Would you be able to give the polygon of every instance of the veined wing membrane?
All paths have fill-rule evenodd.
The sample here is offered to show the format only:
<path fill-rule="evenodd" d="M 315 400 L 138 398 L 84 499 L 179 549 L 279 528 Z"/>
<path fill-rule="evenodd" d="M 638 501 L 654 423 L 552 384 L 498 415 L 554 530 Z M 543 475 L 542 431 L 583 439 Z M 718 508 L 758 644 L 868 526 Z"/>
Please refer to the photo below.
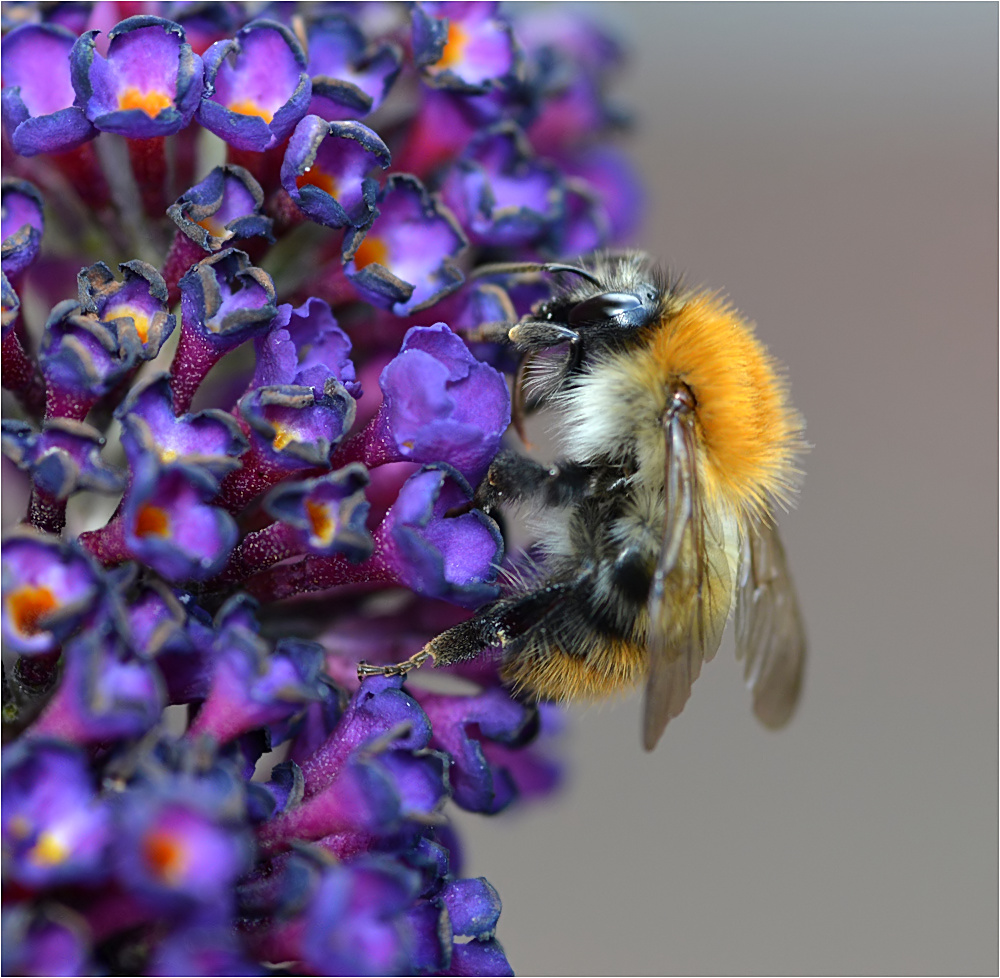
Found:
<path fill-rule="evenodd" d="M 643 717 L 643 745 L 648 751 L 654 748 L 670 719 L 680 715 L 703 663 L 714 656 L 721 641 L 732 600 L 734 573 L 726 556 L 723 530 L 706 510 L 698 485 L 697 456 L 693 430 L 681 415 L 668 415 L 664 423 L 666 439 L 665 514 L 663 541 L 650 592 L 648 644 L 649 662 Z"/>
<path fill-rule="evenodd" d="M 749 529 L 742 544 L 741 563 L 737 587 L 735 625 L 737 657 L 745 659 L 745 680 L 753 695 L 754 714 L 768 728 L 776 729 L 787 723 L 793 713 L 800 694 L 805 661 L 806 643 L 804 628 L 794 588 L 788 571 L 784 550 L 775 527 L 757 522 Z"/>

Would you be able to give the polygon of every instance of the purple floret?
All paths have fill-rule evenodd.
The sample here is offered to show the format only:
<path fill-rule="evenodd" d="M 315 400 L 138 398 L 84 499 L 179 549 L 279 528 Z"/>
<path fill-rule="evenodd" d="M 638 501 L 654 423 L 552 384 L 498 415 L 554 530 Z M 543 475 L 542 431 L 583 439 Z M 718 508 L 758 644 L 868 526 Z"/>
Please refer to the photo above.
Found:
<path fill-rule="evenodd" d="M 291 30 L 275 21 L 256 20 L 242 28 L 234 39 L 218 41 L 205 52 L 205 91 L 198 114 L 199 122 L 231 145 L 240 149 L 261 152 L 281 143 L 305 114 L 310 100 L 311 88 L 304 52 Z"/>
<path fill-rule="evenodd" d="M 359 228 L 370 226 L 375 217 L 375 203 L 379 184 L 369 174 L 378 168 L 385 169 L 390 161 L 389 150 L 377 134 L 357 121 L 328 122 L 315 115 L 308 115 L 299 122 L 288 144 L 281 170 L 282 185 L 299 209 L 313 221 L 334 228 L 349 226 Z"/>
<path fill-rule="evenodd" d="M 503 550 L 503 541 L 497 525 L 479 509 L 463 512 L 471 498 L 471 489 L 459 473 L 443 463 L 426 466 L 406 482 L 376 535 L 376 549 L 402 582 L 418 593 L 445 599 L 466 607 L 475 607 L 496 596 L 499 590 L 495 583 Z M 462 515 L 448 515 L 457 509 Z"/>
<path fill-rule="evenodd" d="M 44 228 L 43 200 L 40 194 L 34 186 L 26 181 L 3 179 L 0 201 L 0 236 L 2 240 L 2 269 L 5 276 L 14 277 L 26 269 L 37 257 Z"/>
<path fill-rule="evenodd" d="M 454 263 L 467 247 L 466 238 L 451 213 L 414 177 L 404 174 L 395 174 L 390 177 L 377 202 L 379 215 L 370 229 L 357 229 L 345 239 L 344 254 L 347 275 L 364 297 L 374 304 L 391 309 L 398 315 L 409 315 L 431 305 L 460 286 L 464 277 Z"/>
<path fill-rule="evenodd" d="M 76 41 L 76 34 L 56 24 L 26 24 L 13 30 L 2 39 L 3 74 L 2 105 L 3 123 L 17 153 L 23 156 L 69 151 L 97 135 L 97 131 L 80 107 L 75 104 L 76 94 L 72 81 L 70 55 Z"/>
<path fill-rule="evenodd" d="M 463 341 L 442 322 L 430 327 L 413 327 L 406 333 L 400 353 L 383 370 L 379 381 L 384 396 L 378 414 L 364 434 L 364 461 L 371 466 L 393 461 L 446 462 L 458 469 L 471 483 L 479 482 L 499 448 L 501 438 L 510 423 L 510 396 L 505 378 L 492 367 L 474 358 Z"/>
<path fill-rule="evenodd" d="M 201 58 L 193 52 L 180 25 L 160 17 L 139 14 L 124 20 L 112 28 L 106 59 L 97 52 L 95 42 L 99 31 L 88 31 L 79 38 L 71 53 L 73 83 L 77 93 L 77 102 L 98 130 L 115 133 L 133 139 L 148 139 L 170 135 L 187 126 L 199 105 L 203 86 L 203 68 Z"/>

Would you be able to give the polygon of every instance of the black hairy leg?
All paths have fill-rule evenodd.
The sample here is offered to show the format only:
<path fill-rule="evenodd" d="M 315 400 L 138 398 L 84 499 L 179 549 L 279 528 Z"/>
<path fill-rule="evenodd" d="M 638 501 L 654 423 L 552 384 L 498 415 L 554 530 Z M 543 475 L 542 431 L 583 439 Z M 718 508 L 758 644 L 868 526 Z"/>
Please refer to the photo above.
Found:
<path fill-rule="evenodd" d="M 449 629 L 437 636 L 416 654 L 403 662 L 384 666 L 361 662 L 358 666 L 358 678 L 373 675 L 402 675 L 430 660 L 438 667 L 475 659 L 487 649 L 507 642 L 522 635 L 537 624 L 539 620 L 573 596 L 575 585 L 568 582 L 547 585 L 526 594 L 500 599 L 485 606 L 469 619 Z"/>
<path fill-rule="evenodd" d="M 534 499 L 550 506 L 564 506 L 573 504 L 585 496 L 590 489 L 594 472 L 593 467 L 574 462 L 562 462 L 551 465 L 545 465 L 512 451 L 502 451 L 496 457 L 474 496 L 474 505 L 488 513 L 506 503 Z"/>

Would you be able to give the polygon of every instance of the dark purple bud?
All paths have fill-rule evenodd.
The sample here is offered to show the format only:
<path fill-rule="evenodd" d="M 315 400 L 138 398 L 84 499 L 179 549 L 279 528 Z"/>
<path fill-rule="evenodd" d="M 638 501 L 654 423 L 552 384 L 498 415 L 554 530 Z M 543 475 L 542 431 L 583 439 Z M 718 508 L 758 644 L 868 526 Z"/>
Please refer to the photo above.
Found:
<path fill-rule="evenodd" d="M 233 165 L 217 166 L 200 182 L 181 195 L 167 210 L 167 214 L 185 236 L 206 252 L 219 251 L 233 241 L 262 236 L 273 243 L 272 220 L 261 213 L 264 202 L 264 194 L 259 184 L 245 168 Z"/>
<path fill-rule="evenodd" d="M 107 875 L 107 849 L 112 838 L 108 810 L 97 798 L 87 758 L 75 748 L 60 742 L 19 741 L 4 751 L 2 833 L 6 877 L 32 889 L 71 883 L 96 883 Z"/>
<path fill-rule="evenodd" d="M 216 493 L 216 484 L 211 476 L 196 469 L 178 465 L 163 467 L 152 457 L 144 456 L 133 465 L 133 483 L 123 505 L 124 542 L 128 552 L 172 581 L 203 580 L 212 576 L 223 566 L 238 538 L 237 526 L 226 511 L 207 503 Z"/>
<path fill-rule="evenodd" d="M 22 528 L 10 531 L 5 537 L 2 552 L 2 626 L 4 639 L 13 650 L 24 656 L 49 652 L 75 630 L 97 603 L 102 587 L 101 577 L 91 561 L 76 545 Z"/>
<path fill-rule="evenodd" d="M 37 189 L 25 180 L 4 179 L 0 191 L 0 226 L 2 270 L 7 277 L 15 277 L 31 264 L 37 256 L 44 228 L 43 201 Z"/>
<path fill-rule="evenodd" d="M 96 401 L 115 387 L 139 362 L 143 350 L 137 332 L 128 327 L 119 334 L 114 323 L 103 323 L 95 314 L 86 312 L 79 304 L 67 299 L 53 308 L 45 327 L 40 356 L 41 369 L 48 385 L 47 415 L 51 417 L 69 417 L 81 421 Z"/>
<path fill-rule="evenodd" d="M 90 941 L 89 930 L 84 919 L 68 909 L 55 903 L 46 903 L 40 905 L 12 904 L 3 908 L 2 953 L 2 972 L 11 975 L 93 975 L 96 966 L 90 959 Z"/>
<path fill-rule="evenodd" d="M 383 399 L 378 413 L 364 434 L 365 446 L 364 460 L 369 466 L 402 460 L 423 463 L 445 461 L 457 469 L 473 483 L 479 482 L 499 448 L 501 439 L 510 422 L 510 397 L 506 380 L 497 370 L 473 357 L 463 341 L 442 322 L 430 327 L 413 327 L 406 333 L 400 353 L 385 367 L 380 377 Z"/>
<path fill-rule="evenodd" d="M 255 20 L 241 29 L 234 39 L 216 42 L 205 53 L 205 92 L 198 114 L 201 124 L 238 149 L 262 152 L 281 143 L 305 114 L 310 100 L 311 90 L 304 52 L 291 30 L 275 21 Z"/>
<path fill-rule="evenodd" d="M 410 315 L 433 304 L 461 284 L 464 277 L 454 263 L 467 247 L 466 238 L 451 212 L 443 206 L 435 195 L 429 194 L 418 179 L 407 174 L 392 174 L 377 201 L 379 215 L 369 229 L 356 229 L 345 238 L 343 253 L 346 274 L 366 299 L 376 305 L 391 309 L 398 315 Z"/>
<path fill-rule="evenodd" d="M 105 624 L 84 632 L 67 643 L 63 652 L 65 664 L 60 683 L 55 694 L 29 730 L 31 737 L 54 737 L 79 745 L 100 744 L 115 740 L 140 737 L 158 723 L 165 701 L 162 677 L 152 662 L 140 658 Z"/>
<path fill-rule="evenodd" d="M 459 472 L 442 463 L 427 466 L 408 479 L 375 535 L 376 550 L 401 582 L 420 594 L 442 598 L 465 607 L 475 607 L 497 596 L 496 578 L 503 553 L 503 540 L 496 523 L 477 508 L 454 516 L 448 513 L 466 508 L 473 492 Z"/>
<path fill-rule="evenodd" d="M 129 346 L 138 346 L 140 359 L 148 360 L 154 359 L 175 327 L 175 317 L 167 311 L 168 296 L 165 283 L 159 272 L 147 263 L 136 260 L 118 265 L 124 280 L 117 282 L 108 266 L 101 262 L 82 270 L 78 276 L 78 301 L 85 312 L 95 314 L 100 321 L 113 327 L 121 342 L 126 333 L 130 334 L 128 341 Z"/>
<path fill-rule="evenodd" d="M 470 941 L 454 945 L 450 967 L 440 974 L 450 976 L 513 976 L 514 972 L 507 959 L 502 946 L 495 938 L 485 941 Z"/>
<path fill-rule="evenodd" d="M 493 886 L 484 878 L 452 880 L 446 884 L 439 895 L 448 911 L 453 933 L 458 936 L 471 937 L 481 940 L 493 937 L 501 911 L 501 903 L 499 895 Z"/>
<path fill-rule="evenodd" d="M 250 386 L 254 388 L 293 384 L 321 388 L 330 376 L 341 382 L 354 398 L 361 397 L 361 385 L 356 381 L 355 367 L 350 358 L 351 342 L 346 333 L 339 328 L 328 304 L 318 298 L 309 298 L 300 306 L 289 311 L 287 323 L 282 326 L 276 325 L 282 320 L 276 319 L 275 325 L 269 332 L 255 340 L 256 370 Z M 278 312 L 285 313 L 289 307 L 281 305 Z"/>
<path fill-rule="evenodd" d="M 537 715 L 534 709 L 512 700 L 508 691 L 493 687 L 474 697 L 426 693 L 421 692 L 419 699 L 431 721 L 434 730 L 433 745 L 449 753 L 453 761 L 450 778 L 455 802 L 467 810 L 495 813 L 506 807 L 516 795 L 515 784 L 506 769 L 491 764 L 484 749 L 484 742 L 491 741 L 521 746 L 537 732 Z"/>
<path fill-rule="evenodd" d="M 563 189 L 559 170 L 535 157 L 522 131 L 511 123 L 503 123 L 475 137 L 448 173 L 442 188 L 442 196 L 472 240 L 480 245 L 523 245 L 539 239 L 564 215 Z"/>
<path fill-rule="evenodd" d="M 77 38 L 72 32 L 54 24 L 26 24 L 11 31 L 2 40 L 3 87 L 1 96 L 3 123 L 17 153 L 23 156 L 65 152 L 96 136 L 97 132 L 82 110 L 75 103 L 76 93 L 72 83 L 70 55 Z"/>
<path fill-rule="evenodd" d="M 498 3 L 444 3 L 426 2 L 413 4 L 412 35 L 415 61 L 423 70 L 424 81 L 433 86 L 467 94 L 480 94 L 512 77 L 518 65 L 519 53 L 508 23 L 495 17 Z"/>
<path fill-rule="evenodd" d="M 398 75 L 402 64 L 402 53 L 396 45 L 384 43 L 367 47 L 363 34 L 351 19 L 344 15 L 333 14 L 319 18 L 310 24 L 308 31 L 308 69 L 312 82 L 312 97 L 308 112 L 328 120 L 359 118 L 378 109 Z"/>
<path fill-rule="evenodd" d="M 82 422 L 56 418 L 44 422 L 41 432 L 37 432 L 27 423 L 8 418 L 2 421 L 3 453 L 20 468 L 31 473 L 34 486 L 56 500 L 64 500 L 77 491 L 86 490 L 107 493 L 122 492 L 126 482 L 124 473 L 105 462 L 100 453 L 106 440 L 98 430 Z"/>
<path fill-rule="evenodd" d="M 71 55 L 73 82 L 77 92 L 77 101 L 98 130 L 115 133 L 133 139 L 149 139 L 173 134 L 187 126 L 199 105 L 203 86 L 203 68 L 201 58 L 193 52 L 180 25 L 156 16 L 140 15 L 123 20 L 110 31 L 107 58 L 101 57 L 94 48 L 98 31 L 88 31 L 76 42 Z"/>
<path fill-rule="evenodd" d="M 287 722 L 295 714 L 301 715 L 307 703 L 319 700 L 319 677 L 323 659 L 323 649 L 318 644 L 294 639 L 280 640 L 272 654 L 264 654 L 259 642 L 228 642 L 219 648 L 213 663 L 214 673 L 208 696 L 188 730 L 189 738 L 209 734 L 219 743 L 224 743 L 257 728 Z"/>
<path fill-rule="evenodd" d="M 377 134 L 360 123 L 352 121 L 328 122 L 315 115 L 308 115 L 299 122 L 288 144 L 281 168 L 281 183 L 296 205 L 313 221 L 334 228 L 349 226 L 356 228 L 368 227 L 374 219 L 378 182 L 368 175 L 376 168 L 386 169 L 390 161 L 389 150 Z"/>
<path fill-rule="evenodd" d="M 143 455 L 153 455 L 164 465 L 181 464 L 207 472 L 218 479 L 240 467 L 239 456 L 247 449 L 247 442 L 235 419 L 225 412 L 211 409 L 178 417 L 175 413 L 169 375 L 159 373 L 133 389 L 115 412 L 115 416 L 122 422 L 122 442 L 131 464 L 135 467 Z"/>

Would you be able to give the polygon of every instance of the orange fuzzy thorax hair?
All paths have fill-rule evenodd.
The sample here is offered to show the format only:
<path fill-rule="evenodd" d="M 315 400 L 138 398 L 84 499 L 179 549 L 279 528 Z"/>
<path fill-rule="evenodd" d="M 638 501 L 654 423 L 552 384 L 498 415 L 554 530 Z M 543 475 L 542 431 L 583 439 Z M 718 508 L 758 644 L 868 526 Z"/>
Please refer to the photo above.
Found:
<path fill-rule="evenodd" d="M 749 325 L 726 301 L 713 293 L 699 293 L 687 299 L 652 335 L 649 343 L 635 358 L 637 370 L 669 381 L 678 380 L 688 385 L 696 400 L 695 412 L 701 436 L 703 488 L 712 502 L 722 503 L 741 517 L 767 518 L 770 500 L 787 505 L 800 473 L 795 464 L 795 456 L 805 448 L 802 440 L 803 420 L 789 402 L 787 383 L 778 366 Z"/>

